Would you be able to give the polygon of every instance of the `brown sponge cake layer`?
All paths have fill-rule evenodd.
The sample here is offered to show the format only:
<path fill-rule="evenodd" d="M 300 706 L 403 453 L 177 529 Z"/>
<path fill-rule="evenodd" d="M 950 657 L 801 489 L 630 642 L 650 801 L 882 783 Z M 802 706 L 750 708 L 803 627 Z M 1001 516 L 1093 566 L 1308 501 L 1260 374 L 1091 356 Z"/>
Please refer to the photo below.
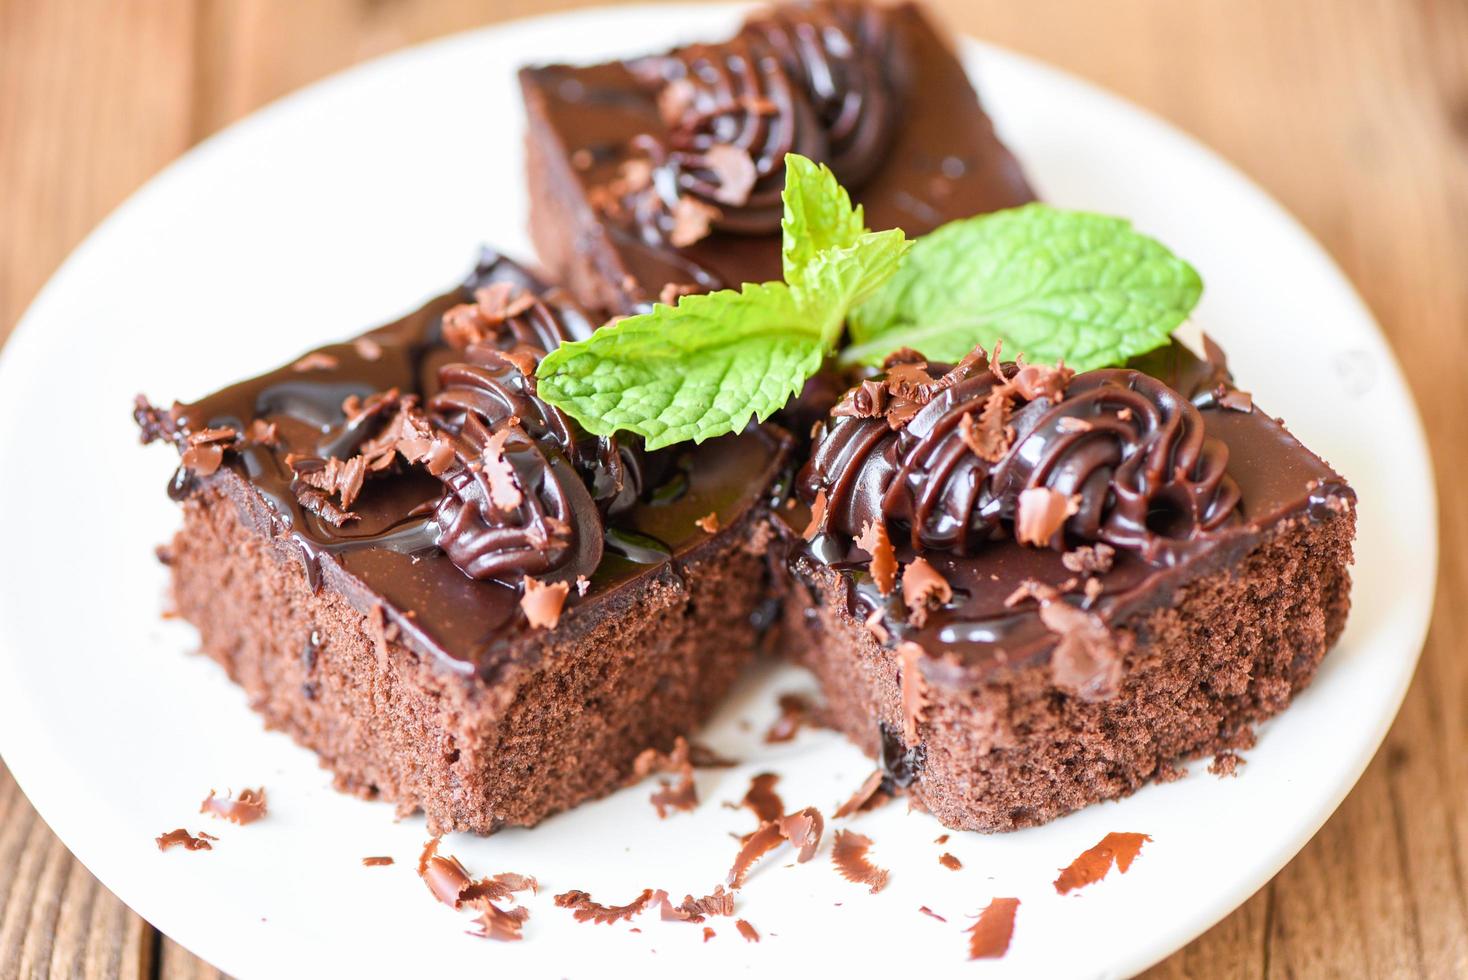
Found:
<path fill-rule="evenodd" d="M 904 746 L 901 663 L 896 650 L 880 645 L 862 621 L 848 611 L 846 583 L 840 572 L 820 563 L 799 559 L 786 611 L 784 637 L 793 656 L 817 674 L 829 703 L 831 721 L 865 752 L 883 757 L 891 780 L 910 783 L 911 797 L 949 827 L 993 832 L 1037 825 L 1092 803 L 1127 796 L 1178 760 L 1234 748 L 1241 729 L 1282 711 L 1307 684 L 1343 629 L 1349 605 L 1349 572 L 1355 516 L 1352 508 L 1341 508 L 1318 520 L 1303 516 L 1277 526 L 1238 563 L 1180 586 L 1171 605 L 1127 618 L 1113 625 L 1119 648 L 1126 651 L 1121 691 L 1109 701 L 1085 701 L 1055 687 L 1048 657 L 990 675 L 977 684 L 943 676 L 942 660 L 926 661 L 917 745 Z"/>
<path fill-rule="evenodd" d="M 262 534 L 247 511 L 260 503 L 240 480 L 205 487 L 183 502 L 185 525 L 174 541 L 172 559 L 176 608 L 200 630 L 202 651 L 222 665 L 268 723 L 318 753 L 342 790 L 396 801 L 400 812 L 426 811 L 430 832 L 491 832 L 506 824 L 525 825 L 618 788 L 629 778 L 636 754 L 652 745 L 663 749 L 702 722 L 761 643 L 760 603 L 768 591 L 766 566 L 767 519 L 757 509 L 680 562 L 623 590 L 615 614 L 564 618 L 559 628 L 538 632 L 496 685 L 448 669 L 413 650 L 375 608 L 359 608 L 330 583 L 313 593 L 292 542 Z"/>

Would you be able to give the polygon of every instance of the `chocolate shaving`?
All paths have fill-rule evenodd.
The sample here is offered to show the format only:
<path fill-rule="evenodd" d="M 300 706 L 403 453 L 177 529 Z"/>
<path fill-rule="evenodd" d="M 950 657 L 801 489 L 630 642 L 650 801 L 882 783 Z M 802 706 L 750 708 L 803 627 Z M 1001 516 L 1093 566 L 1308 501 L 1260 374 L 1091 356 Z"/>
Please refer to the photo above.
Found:
<path fill-rule="evenodd" d="M 675 248 L 682 248 L 693 244 L 707 236 L 712 229 L 712 224 L 721 214 L 716 207 L 688 196 L 682 196 L 672 208 L 672 228 L 669 234 L 669 241 Z"/>
<path fill-rule="evenodd" d="M 716 935 L 715 931 L 710 927 L 705 926 L 703 930 L 703 942 L 706 943 Z"/>
<path fill-rule="evenodd" d="M 477 920 L 477 930 L 469 934 L 482 938 L 500 941 L 517 941 L 523 939 L 523 925 L 529 914 L 529 910 L 523 907 L 503 909 L 488 900 L 479 902 L 475 907 L 481 912 Z"/>
<path fill-rule="evenodd" d="M 1062 555 L 1061 560 L 1065 568 L 1070 571 L 1086 575 L 1105 574 L 1112 566 L 1116 552 L 1112 546 L 1102 543 L 1080 546 Z"/>
<path fill-rule="evenodd" d="M 216 444 L 192 446 L 184 450 L 181 454 L 181 463 L 183 467 L 198 476 L 208 476 L 217 471 L 223 460 L 223 448 Z"/>
<path fill-rule="evenodd" d="M 575 920 L 579 922 L 591 922 L 595 924 L 610 924 L 620 921 L 626 921 L 643 911 L 653 898 L 653 889 L 648 888 L 632 901 L 622 906 L 607 906 L 593 901 L 586 891 L 574 890 L 555 896 L 554 902 L 559 907 L 572 909 Z"/>
<path fill-rule="evenodd" d="M 361 492 L 367 471 L 366 459 L 360 454 L 346 460 L 334 457 L 324 459 L 313 456 L 305 456 L 291 453 L 286 455 L 285 461 L 295 475 L 295 483 L 301 484 L 319 491 L 327 497 L 336 496 L 340 499 L 340 512 L 347 514 Z"/>
<path fill-rule="evenodd" d="M 720 203 L 736 207 L 746 204 L 758 177 L 756 165 L 746 150 L 725 143 L 716 143 L 703 152 L 697 162 L 712 173 L 715 186 L 713 197 Z"/>
<path fill-rule="evenodd" d="M 383 351 L 381 344 L 376 341 L 366 337 L 360 337 L 353 341 L 354 348 L 359 357 L 368 362 L 375 362 L 381 358 Z"/>
<path fill-rule="evenodd" d="M 741 888 L 749 871 L 758 860 L 777 847 L 785 839 L 778 822 L 770 821 L 763 824 L 746 838 L 733 863 L 726 882 L 731 889 Z"/>
<path fill-rule="evenodd" d="M 992 463 L 1000 462 L 1011 448 L 1016 433 L 1009 423 L 1012 411 L 1011 394 L 1006 386 L 1002 385 L 993 389 L 986 398 L 977 423 L 969 432 L 960 431 L 960 437 L 979 458 Z"/>
<path fill-rule="evenodd" d="M 879 607 L 872 610 L 864 620 L 864 625 L 880 645 L 884 645 L 890 640 L 890 634 L 883 624 L 885 613 L 883 609 Z"/>
<path fill-rule="evenodd" d="M 454 908 L 461 908 L 464 892 L 474 883 L 466 868 L 456 857 L 438 855 L 437 850 L 441 838 L 435 837 L 426 843 L 420 857 L 417 870 L 420 878 L 439 901 Z"/>
<path fill-rule="evenodd" d="M 1217 403 L 1224 408 L 1245 413 L 1252 412 L 1253 408 L 1252 397 L 1250 393 L 1229 387 L 1216 397 Z"/>
<path fill-rule="evenodd" d="M 807 863 L 816 853 L 824 830 L 824 821 L 820 813 L 812 807 L 807 807 L 799 811 L 785 815 L 778 821 L 780 834 L 798 850 L 797 863 Z"/>
<path fill-rule="evenodd" d="M 811 541 L 822 531 L 827 511 L 827 496 L 825 490 L 821 489 L 817 492 L 812 505 L 810 522 L 802 533 L 803 540 Z"/>
<path fill-rule="evenodd" d="M 760 940 L 760 934 L 749 922 L 743 919 L 738 919 L 736 922 L 736 928 L 740 934 L 746 941 L 758 943 Z"/>
<path fill-rule="evenodd" d="M 930 609 L 940 607 L 952 598 L 952 589 L 944 577 L 924 558 L 917 557 L 903 570 L 902 579 L 903 600 L 909 611 L 909 622 L 920 629 L 925 623 Z"/>
<path fill-rule="evenodd" d="M 732 916 L 734 912 L 733 894 L 720 885 L 709 895 L 696 899 L 690 894 L 676 907 L 672 905 L 665 891 L 659 890 L 654 893 L 653 902 L 661 906 L 661 918 L 666 921 L 681 921 L 693 923 L 699 923 L 711 916 Z"/>
<path fill-rule="evenodd" d="M 1088 886 L 1103 879 L 1114 865 L 1120 873 L 1125 873 L 1139 853 L 1143 843 L 1152 839 L 1146 834 L 1113 832 L 1107 834 L 1098 844 L 1079 855 L 1070 865 L 1063 869 L 1054 883 L 1057 892 L 1063 895 L 1073 890 Z"/>
<path fill-rule="evenodd" d="M 1051 670 L 1054 683 L 1063 689 L 1072 691 L 1084 701 L 1109 700 L 1119 692 L 1123 669 L 1123 661 L 1113 636 L 1102 620 L 1094 613 L 1083 610 L 1058 599 L 1042 601 L 1039 613 L 1042 624 L 1061 638 L 1051 655 Z"/>
<path fill-rule="evenodd" d="M 666 780 L 659 781 L 661 788 L 653 793 L 650 799 L 656 810 L 660 819 L 664 819 L 673 811 L 690 811 L 696 808 L 698 801 L 689 744 L 683 736 L 677 736 L 672 754 L 666 754 L 652 748 L 644 750 L 635 760 L 634 771 L 638 778 L 644 778 L 654 772 L 665 772 L 677 774 L 678 778 L 676 783 Z"/>
<path fill-rule="evenodd" d="M 682 296 L 696 294 L 703 290 L 695 284 L 666 282 L 660 291 L 658 301 L 669 306 L 675 306 Z"/>
<path fill-rule="evenodd" d="M 884 522 L 880 520 L 868 521 L 855 541 L 857 546 L 871 555 L 869 570 L 880 594 L 885 596 L 891 593 L 895 587 L 898 564 Z"/>
<path fill-rule="evenodd" d="M 251 421 L 247 431 L 247 440 L 252 443 L 269 447 L 276 447 L 279 443 L 278 425 L 273 422 L 267 422 L 259 417 Z"/>
<path fill-rule="evenodd" d="M 885 776 L 880 769 L 872 773 L 846 802 L 841 804 L 833 814 L 834 818 L 841 819 L 872 808 L 878 804 L 878 798 L 886 795 L 879 792 Z"/>
<path fill-rule="evenodd" d="M 918 644 L 908 640 L 899 644 L 897 652 L 900 661 L 901 677 L 901 701 L 903 712 L 904 738 L 908 746 L 919 745 L 918 727 L 927 702 L 926 687 L 919 664 L 927 652 Z"/>
<path fill-rule="evenodd" d="M 946 833 L 941 835 L 933 841 L 935 842 L 933 843 L 941 845 L 946 843 L 950 838 L 949 834 Z"/>
<path fill-rule="evenodd" d="M 709 514 L 695 520 L 695 525 L 700 529 L 709 534 L 716 534 L 720 529 L 720 524 L 717 512 L 710 512 Z"/>
<path fill-rule="evenodd" d="M 803 725 L 817 726 L 822 723 L 820 709 L 805 695 L 793 692 L 787 692 L 779 696 L 778 701 L 780 715 L 764 735 L 764 741 L 768 744 L 784 743 L 793 740 Z"/>
<path fill-rule="evenodd" d="M 202 832 L 197 836 L 191 835 L 184 827 L 160 835 L 155 840 L 160 851 L 165 851 L 172 847 L 181 846 L 187 851 L 213 850 L 210 841 L 218 839 Z"/>
<path fill-rule="evenodd" d="M 515 511 L 521 504 L 524 498 L 519 486 L 515 471 L 504 452 L 505 443 L 511 437 L 513 430 L 509 425 L 492 433 L 485 444 L 480 462 L 481 468 L 488 480 L 492 504 L 504 512 Z"/>
<path fill-rule="evenodd" d="M 938 858 L 940 864 L 946 868 L 954 871 L 961 870 L 963 866 L 961 861 L 955 856 L 946 852 Z"/>
<path fill-rule="evenodd" d="M 243 789 L 237 797 L 217 797 L 213 788 L 201 805 L 200 813 L 212 815 L 243 826 L 255 822 L 266 815 L 267 807 L 265 791 L 263 787 L 257 790 Z"/>
<path fill-rule="evenodd" d="M 738 804 L 726 804 L 730 809 L 748 808 L 762 824 L 768 822 L 778 820 L 784 813 L 784 803 L 773 788 L 780 778 L 777 774 L 765 772 L 752 777 L 749 789 Z"/>
<path fill-rule="evenodd" d="M 1045 487 L 1032 487 L 1024 490 L 1018 495 L 1014 525 L 1016 540 L 1021 544 L 1043 547 L 1050 545 L 1065 524 L 1066 519 L 1079 509 L 1079 497 L 1070 497 Z"/>
<path fill-rule="evenodd" d="M 837 830 L 835 836 L 832 851 L 833 862 L 840 874 L 848 881 L 869 886 L 871 892 L 876 893 L 887 885 L 890 873 L 873 865 L 867 857 L 867 853 L 872 843 L 870 839 L 858 833 L 846 830 Z"/>
<path fill-rule="evenodd" d="M 302 357 L 291 366 L 293 371 L 304 373 L 319 370 L 332 370 L 339 366 L 339 359 L 333 355 L 320 351 L 314 351 Z"/>
<path fill-rule="evenodd" d="M 1090 431 L 1095 427 L 1091 421 L 1073 416 L 1066 416 L 1059 419 L 1056 423 L 1057 430 L 1066 433 L 1074 433 Z"/>
<path fill-rule="evenodd" d="M 538 892 L 539 885 L 535 877 L 506 872 L 473 881 L 459 893 L 459 903 L 463 905 L 473 904 L 482 900 L 499 901 L 509 898 L 516 892 L 525 891 Z"/>
<path fill-rule="evenodd" d="M 928 906 L 920 906 L 918 911 L 923 914 L 927 915 L 941 922 L 947 922 L 946 918 L 933 911 Z"/>
<path fill-rule="evenodd" d="M 394 858 L 390 856 L 369 856 L 361 859 L 362 866 L 371 867 L 389 866 L 395 864 Z"/>
<path fill-rule="evenodd" d="M 737 760 L 724 757 L 711 748 L 699 743 L 689 743 L 689 758 L 695 768 L 728 768 L 739 764 Z"/>
<path fill-rule="evenodd" d="M 969 959 L 993 959 L 1003 957 L 1009 948 L 1013 932 L 1016 913 L 1021 901 L 1016 898 L 994 898 L 982 912 L 974 925 L 965 931 L 970 933 L 969 950 Z"/>
<path fill-rule="evenodd" d="M 564 603 L 569 593 L 569 583 L 561 582 L 546 584 L 526 575 L 522 582 L 524 591 L 519 604 L 532 628 L 554 628 L 558 623 Z"/>

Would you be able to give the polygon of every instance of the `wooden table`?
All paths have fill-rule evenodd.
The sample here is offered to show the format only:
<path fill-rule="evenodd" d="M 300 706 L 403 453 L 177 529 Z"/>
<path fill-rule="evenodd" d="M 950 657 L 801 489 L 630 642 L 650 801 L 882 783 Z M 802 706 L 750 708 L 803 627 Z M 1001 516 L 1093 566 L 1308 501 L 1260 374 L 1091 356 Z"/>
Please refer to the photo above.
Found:
<path fill-rule="evenodd" d="M 1155 970 L 1156 976 L 1466 976 L 1468 967 L 1468 668 L 1461 639 L 1468 631 L 1468 520 L 1458 479 L 1468 473 L 1468 290 L 1468 1 L 1446 0 L 931 0 L 954 27 L 1044 59 L 1130 97 L 1222 151 L 1297 214 L 1348 272 L 1384 326 L 1414 386 L 1439 463 L 1443 556 L 1436 617 L 1417 677 L 1383 749 L 1339 811 L 1291 864 L 1233 915 Z M 576 3 L 523 0 L 0 0 L 0 341 L 69 250 L 125 195 L 201 138 L 278 96 L 353 62 L 439 34 Z M 217 976 L 217 972 L 158 934 L 98 884 L 47 829 L 0 766 L 0 980 L 16 977 Z"/>

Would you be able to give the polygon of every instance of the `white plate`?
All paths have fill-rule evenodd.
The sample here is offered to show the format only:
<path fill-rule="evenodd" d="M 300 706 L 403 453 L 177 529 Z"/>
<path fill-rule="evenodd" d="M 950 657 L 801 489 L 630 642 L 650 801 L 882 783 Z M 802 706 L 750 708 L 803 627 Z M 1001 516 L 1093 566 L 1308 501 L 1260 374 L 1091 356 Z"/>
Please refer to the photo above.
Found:
<path fill-rule="evenodd" d="M 1115 976 L 1141 969 L 1192 939 L 1254 892 L 1304 844 L 1350 789 L 1386 731 L 1411 675 L 1428 620 L 1436 565 L 1435 499 L 1420 426 L 1398 370 L 1369 314 L 1325 254 L 1284 211 L 1216 156 L 1135 108 L 1057 71 L 990 47 L 966 47 L 986 103 L 1048 200 L 1130 216 L 1197 264 L 1209 286 L 1197 320 L 1224 343 L 1246 388 L 1352 480 L 1361 498 L 1355 607 L 1347 634 L 1295 707 L 1265 727 L 1239 779 L 1217 780 L 1196 763 L 1191 777 L 1018 834 L 960 835 L 937 847 L 938 823 L 897 804 L 855 819 L 893 883 L 878 896 L 838 878 L 826 854 L 803 866 L 777 854 L 741 892 L 740 913 L 765 934 L 759 945 L 744 943 L 725 919 L 706 947 L 699 928 L 643 916 L 639 928 L 575 924 L 550 895 L 578 887 L 609 903 L 627 901 L 646 885 L 701 894 L 722 877 L 750 816 L 717 805 L 740 797 L 752 772 L 776 770 L 787 805 L 831 808 L 860 782 L 871 764 L 831 733 L 809 733 L 783 748 L 760 745 L 776 693 L 810 681 L 787 667 L 753 675 L 702 738 L 748 765 L 699 775 L 700 811 L 659 823 L 642 786 L 532 829 L 445 842 L 474 872 L 531 872 L 544 882 L 521 944 L 467 938 L 464 918 L 432 900 L 412 871 L 425 834 L 421 818 L 394 823 L 391 808 L 336 795 L 311 754 L 267 732 L 213 663 L 190 655 L 192 631 L 158 617 L 166 577 L 151 555 L 178 520 L 162 489 L 172 465 L 165 450 L 139 450 L 128 414 L 132 394 L 190 398 L 387 319 L 456 280 L 483 239 L 525 256 L 520 106 L 512 72 L 521 62 L 625 55 L 727 28 L 730 8 L 591 10 L 470 33 L 380 59 L 287 98 L 206 142 L 149 183 L 79 247 L 35 302 L 0 361 L 0 511 L 8 522 L 0 586 L 0 748 L 23 788 L 58 835 L 107 886 L 167 934 L 226 971 L 247 977 L 511 972 L 516 976 L 731 975 L 757 969 L 899 970 L 946 974 Z M 1056 870 L 1110 831 L 1143 831 L 1153 838 L 1129 873 L 1062 899 L 1051 886 Z M 1011 951 L 1001 962 L 967 963 L 964 926 L 995 895 L 1022 899 Z M 249 828 L 205 824 L 196 809 L 210 787 L 267 786 L 272 815 Z M 157 852 L 152 837 L 182 824 L 223 837 L 210 853 Z M 936 864 L 945 848 L 964 861 L 958 873 Z M 360 867 L 374 853 L 397 857 L 391 868 Z M 948 917 L 946 925 L 917 913 L 923 904 Z"/>

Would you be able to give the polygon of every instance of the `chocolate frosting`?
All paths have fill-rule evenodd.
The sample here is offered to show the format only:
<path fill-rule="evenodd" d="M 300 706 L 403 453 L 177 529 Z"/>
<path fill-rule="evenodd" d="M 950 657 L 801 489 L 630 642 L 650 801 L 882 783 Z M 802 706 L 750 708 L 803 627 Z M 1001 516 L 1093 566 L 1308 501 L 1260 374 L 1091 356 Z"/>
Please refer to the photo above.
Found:
<path fill-rule="evenodd" d="M 885 8 L 841 0 L 776 6 L 750 19 L 735 37 L 718 44 L 697 44 L 628 62 L 628 69 L 653 93 L 668 130 L 663 135 L 640 134 L 633 143 L 654 163 L 656 174 L 643 193 L 657 196 L 663 207 L 632 206 L 644 238 L 666 237 L 670 231 L 675 198 L 688 194 L 716 208 L 714 227 L 745 234 L 764 234 L 779 230 L 785 154 L 795 152 L 827 163 L 846 187 L 859 187 L 881 163 L 894 133 L 902 101 L 905 54 Z"/>
<path fill-rule="evenodd" d="M 986 541 L 1011 533 L 1022 492 L 1040 487 L 1057 493 L 1068 511 L 1045 538 L 1062 551 L 1070 543 L 1098 542 L 1139 552 L 1148 561 L 1172 562 L 1203 545 L 1210 533 L 1235 517 L 1239 488 L 1227 474 L 1228 447 L 1206 435 L 1198 408 L 1163 382 L 1134 369 L 1105 369 L 1071 377 L 1067 371 L 991 361 L 981 348 L 954 368 L 931 367 L 911 358 L 849 392 L 816 437 L 810 461 L 800 475 L 799 489 L 807 503 L 824 493 L 827 508 L 822 531 L 856 538 L 870 522 L 884 522 L 894 538 L 905 532 L 913 548 L 975 553 Z"/>
<path fill-rule="evenodd" d="M 676 587 L 682 563 L 699 555 L 712 536 L 695 522 L 713 512 L 724 529 L 743 525 L 762 509 L 788 448 L 784 434 L 768 428 L 648 455 L 630 443 L 591 437 L 533 395 L 531 363 L 546 341 L 589 334 L 590 322 L 560 294 L 505 257 L 487 250 L 467 281 L 402 319 L 347 343 L 328 345 L 285 367 L 166 411 L 141 403 L 137 413 L 145 437 L 172 441 L 185 456 L 168 489 L 179 500 L 208 487 L 232 498 L 244 519 L 287 556 L 299 559 L 313 588 L 332 588 L 367 616 L 378 608 L 405 643 L 451 670 L 494 678 L 519 664 L 520 636 L 531 628 L 519 605 L 526 573 L 554 582 L 586 574 L 585 587 L 570 588 L 557 631 L 595 629 L 597 605 L 626 603 L 629 585 L 651 574 Z M 506 432 L 501 449 L 524 499 L 506 511 L 495 507 L 490 482 L 472 467 L 485 465 L 483 447 L 496 432 Z M 554 549 L 555 534 L 542 546 L 530 529 L 556 530 L 555 519 L 575 532 Z M 360 483 L 347 471 L 355 458 L 364 458 Z M 324 508 L 307 490 L 329 497 Z M 300 466 L 315 483 L 303 483 Z"/>

